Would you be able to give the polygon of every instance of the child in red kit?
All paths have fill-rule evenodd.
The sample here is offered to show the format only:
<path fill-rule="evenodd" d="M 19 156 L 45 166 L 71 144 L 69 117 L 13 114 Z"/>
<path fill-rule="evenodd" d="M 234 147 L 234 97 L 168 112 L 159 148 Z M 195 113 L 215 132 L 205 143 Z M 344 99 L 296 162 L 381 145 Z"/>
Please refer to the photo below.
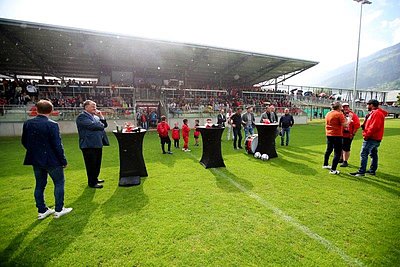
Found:
<path fill-rule="evenodd" d="M 189 134 L 190 130 L 189 126 L 188 125 L 188 121 L 187 119 L 183 119 L 182 134 L 184 142 L 183 152 L 189 152 L 192 151 L 188 149 Z"/>
<path fill-rule="evenodd" d="M 172 137 L 174 141 L 174 146 L 175 148 L 179 148 L 180 131 L 177 121 L 174 125 L 174 128 L 172 130 Z"/>
<path fill-rule="evenodd" d="M 199 140 L 200 131 L 197 130 L 197 128 L 199 125 L 199 121 L 197 118 L 195 121 L 195 130 L 194 134 L 195 144 L 193 145 L 198 146 L 199 146 L 199 143 L 198 138 Z"/>

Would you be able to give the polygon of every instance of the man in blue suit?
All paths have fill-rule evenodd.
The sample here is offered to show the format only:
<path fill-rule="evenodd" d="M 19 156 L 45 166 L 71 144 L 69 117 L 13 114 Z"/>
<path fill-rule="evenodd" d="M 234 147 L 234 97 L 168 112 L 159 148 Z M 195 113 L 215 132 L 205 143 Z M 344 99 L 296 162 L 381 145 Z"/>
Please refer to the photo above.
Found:
<path fill-rule="evenodd" d="M 99 183 L 103 183 L 105 181 L 98 179 L 100 172 L 102 157 L 102 147 L 110 145 L 106 134 L 104 130 L 108 125 L 102 113 L 98 110 L 95 101 L 87 100 L 83 103 L 84 111 L 77 117 L 76 122 L 79 135 L 79 146 L 83 154 L 88 180 L 89 187 L 96 188 L 100 188 L 104 187 Z"/>
<path fill-rule="evenodd" d="M 43 219 L 52 214 L 56 219 L 72 211 L 72 208 L 64 208 L 64 188 L 65 180 L 63 168 L 67 167 L 67 162 L 62 143 L 58 124 L 54 121 L 47 118 L 53 110 L 53 106 L 51 102 L 47 100 L 41 100 L 36 103 L 38 115 L 34 118 L 25 122 L 23 126 L 22 138 L 21 141 L 26 150 L 24 165 L 32 165 L 36 181 L 34 193 L 39 220 Z M 54 184 L 55 210 L 47 207 L 44 198 L 44 191 L 47 184 L 47 177 L 49 174 L 52 179 Z"/>

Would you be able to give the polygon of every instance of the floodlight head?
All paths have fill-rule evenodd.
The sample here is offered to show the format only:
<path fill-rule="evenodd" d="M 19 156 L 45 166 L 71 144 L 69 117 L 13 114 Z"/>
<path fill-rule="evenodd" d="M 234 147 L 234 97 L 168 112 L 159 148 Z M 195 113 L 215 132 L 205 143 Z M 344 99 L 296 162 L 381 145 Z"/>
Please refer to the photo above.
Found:
<path fill-rule="evenodd" d="M 353 0 L 355 1 L 362 4 L 372 4 L 372 2 L 368 0 Z"/>

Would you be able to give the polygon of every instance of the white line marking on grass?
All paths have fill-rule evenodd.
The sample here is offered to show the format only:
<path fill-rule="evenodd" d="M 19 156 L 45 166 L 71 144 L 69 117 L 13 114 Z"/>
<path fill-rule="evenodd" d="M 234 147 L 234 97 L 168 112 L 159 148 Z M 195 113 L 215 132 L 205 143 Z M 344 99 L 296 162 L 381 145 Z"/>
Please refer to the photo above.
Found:
<path fill-rule="evenodd" d="M 217 169 L 209 169 L 213 172 L 223 177 L 245 194 L 254 199 L 267 208 L 273 211 L 274 213 L 293 226 L 311 238 L 317 241 L 323 245 L 328 249 L 338 254 L 346 263 L 354 265 L 355 264 L 359 266 L 364 266 L 362 262 L 355 258 L 353 258 L 345 253 L 345 252 L 325 238 L 315 233 L 307 227 L 299 222 L 294 218 L 286 214 L 280 209 L 274 206 L 264 199 L 255 193 L 249 190 L 219 170 Z"/>

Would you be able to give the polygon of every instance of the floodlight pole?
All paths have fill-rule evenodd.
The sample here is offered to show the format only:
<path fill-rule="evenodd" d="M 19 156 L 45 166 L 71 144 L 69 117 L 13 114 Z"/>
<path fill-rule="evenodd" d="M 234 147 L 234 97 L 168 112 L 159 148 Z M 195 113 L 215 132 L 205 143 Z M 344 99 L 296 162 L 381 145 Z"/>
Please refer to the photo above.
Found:
<path fill-rule="evenodd" d="M 371 4 L 372 2 L 368 0 L 353 0 L 355 1 L 359 3 L 360 3 L 360 14 L 359 23 L 358 38 L 357 55 L 355 68 L 354 83 L 353 91 L 352 104 L 352 108 L 355 112 L 355 101 L 357 93 L 357 85 L 358 73 L 359 57 L 360 43 L 361 31 L 362 19 L 362 15 L 363 5 L 366 4 Z"/>

